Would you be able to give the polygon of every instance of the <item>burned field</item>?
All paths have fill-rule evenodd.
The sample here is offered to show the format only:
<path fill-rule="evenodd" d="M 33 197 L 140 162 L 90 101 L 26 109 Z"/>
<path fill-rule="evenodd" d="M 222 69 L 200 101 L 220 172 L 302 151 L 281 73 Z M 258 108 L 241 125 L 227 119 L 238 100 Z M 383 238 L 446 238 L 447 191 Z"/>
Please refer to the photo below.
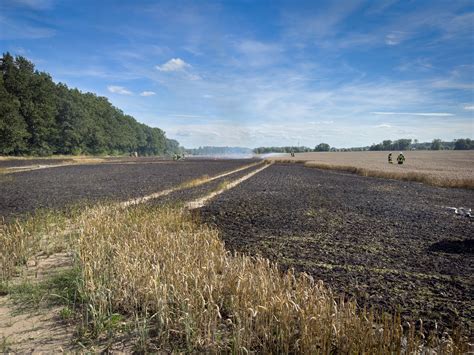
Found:
<path fill-rule="evenodd" d="M 206 260 L 217 266 L 225 255 L 231 268 L 240 257 L 227 253 L 225 249 L 267 258 L 278 263 L 282 270 L 291 268 L 308 273 L 316 280 L 323 280 L 334 292 L 327 295 L 328 306 L 343 307 L 345 303 L 334 303 L 333 295 L 354 299 L 359 305 L 390 312 L 399 311 L 407 322 L 423 319 L 425 328 L 450 330 L 460 324 L 467 333 L 471 330 L 474 313 L 472 273 L 474 269 L 473 238 L 474 227 L 470 218 L 457 215 L 449 207 L 473 207 L 474 190 L 436 188 L 417 183 L 364 177 L 348 173 L 310 168 L 297 164 L 274 163 L 270 165 L 254 160 L 186 160 L 177 162 L 148 158 L 111 160 L 93 164 L 71 165 L 7 174 L 0 181 L 0 216 L 8 221 L 41 208 L 59 210 L 67 206 L 85 202 L 93 206 L 84 209 L 89 217 L 77 222 L 89 227 L 90 219 L 116 214 L 121 219 L 140 211 L 145 219 L 145 226 L 161 229 L 157 213 L 170 225 L 182 226 L 178 215 L 189 215 L 193 226 L 213 235 L 221 246 L 222 254 L 213 262 L 213 253 L 204 256 L 199 250 L 207 245 L 200 238 L 191 249 L 186 242 L 193 237 L 180 230 L 183 243 L 179 250 L 190 254 L 186 260 Z M 131 257 L 131 263 L 117 269 L 117 273 L 125 273 L 137 282 L 132 288 L 134 293 L 148 290 L 135 270 L 137 259 Z M 257 285 L 251 282 L 245 297 L 253 306 L 265 304 L 262 300 L 252 297 L 254 289 L 269 287 L 283 276 L 276 270 L 272 279 Z M 120 242 L 136 241 L 152 234 L 123 232 Z M 106 220 L 98 222 L 103 234 L 115 235 L 115 224 Z M 221 193 L 199 208 L 202 198 L 217 192 Z M 142 243 L 145 252 L 156 241 L 154 237 Z M 168 249 L 156 246 L 151 259 Z M 326 323 L 331 332 L 344 322 Z M 116 265 L 105 258 L 104 267 L 109 268 Z M 104 200 L 128 203 L 102 205 Z M 247 271 L 249 281 L 260 274 Z M 171 268 L 179 251 L 171 253 Z M 359 308 L 355 318 L 368 314 Z M 218 266 L 216 270 L 216 281 L 223 273 Z M 195 295 L 186 295 L 181 300 L 194 300 Z M 182 287 L 182 281 L 177 281 L 171 289 Z M 202 225 L 199 221 L 215 226 L 218 230 Z M 144 227 L 133 222 L 133 230 Z M 107 286 L 121 287 L 122 281 Z M 96 263 L 84 263 L 81 267 L 90 267 Z M 224 284 L 234 279 L 223 277 Z M 294 292 L 293 285 L 289 287 L 285 292 Z M 127 259 L 134 248 L 123 255 Z M 221 289 L 225 298 L 229 291 Z M 395 319 L 393 327 L 400 329 Z M 349 334 L 355 334 L 348 324 Z M 101 238 L 98 234 L 90 242 Z M 372 320 L 367 320 L 373 331 Z M 185 209 L 193 209 L 192 215 Z M 271 296 L 265 302 L 273 302 Z M 288 320 L 295 321 L 294 314 Z"/>
<path fill-rule="evenodd" d="M 176 186 L 190 180 L 199 178 L 206 175 L 212 176 L 250 164 L 253 160 L 189 160 L 178 162 L 148 159 L 144 161 L 119 162 L 88 165 L 74 165 L 8 174 L 0 182 L 0 216 L 8 219 L 14 216 L 32 212 L 40 208 L 60 208 L 73 204 L 94 202 L 105 199 L 120 201 L 131 198 L 140 197 Z"/>
<path fill-rule="evenodd" d="M 435 322 L 442 328 L 462 324 L 465 330 L 471 329 L 474 316 L 474 281 L 472 277 L 474 269 L 473 239 L 474 227 L 470 218 L 457 216 L 445 207 L 473 207 L 474 192 L 469 190 L 436 188 L 417 183 L 362 177 L 353 174 L 312 169 L 296 164 L 275 164 L 232 190 L 226 192 L 201 209 L 202 219 L 218 227 L 228 249 L 255 255 L 261 255 L 279 263 L 282 268 L 292 268 L 309 273 L 316 279 L 321 279 L 336 292 L 355 298 L 359 304 L 391 312 L 399 311 L 406 320 L 424 319 L 424 326 L 433 329 Z"/>

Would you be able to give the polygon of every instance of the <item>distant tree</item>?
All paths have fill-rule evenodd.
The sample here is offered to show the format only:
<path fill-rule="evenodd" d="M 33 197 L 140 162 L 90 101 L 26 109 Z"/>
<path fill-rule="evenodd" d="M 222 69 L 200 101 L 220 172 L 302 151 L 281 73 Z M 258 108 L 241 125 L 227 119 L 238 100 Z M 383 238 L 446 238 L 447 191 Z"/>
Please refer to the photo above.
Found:
<path fill-rule="evenodd" d="M 457 150 L 470 150 L 474 149 L 474 143 L 471 139 L 467 138 L 463 139 L 457 139 L 455 142 L 454 149 Z"/>
<path fill-rule="evenodd" d="M 375 143 L 371 145 L 369 149 L 371 151 L 380 151 L 384 150 L 384 148 L 383 144 L 379 143 L 380 144 L 375 144 Z"/>
<path fill-rule="evenodd" d="M 392 141 L 390 140 L 385 140 L 382 142 L 383 150 L 391 150 L 392 148 Z"/>
<path fill-rule="evenodd" d="M 405 150 L 409 149 L 412 141 L 411 139 L 400 139 L 396 141 L 394 142 L 396 142 L 398 146 L 397 149 L 400 150 Z"/>
<path fill-rule="evenodd" d="M 442 148 L 442 143 L 441 139 L 434 139 L 431 144 L 431 150 L 441 150 Z"/>
<path fill-rule="evenodd" d="M 326 143 L 321 143 L 315 147 L 314 151 L 319 152 L 325 152 L 330 151 L 330 145 Z"/>

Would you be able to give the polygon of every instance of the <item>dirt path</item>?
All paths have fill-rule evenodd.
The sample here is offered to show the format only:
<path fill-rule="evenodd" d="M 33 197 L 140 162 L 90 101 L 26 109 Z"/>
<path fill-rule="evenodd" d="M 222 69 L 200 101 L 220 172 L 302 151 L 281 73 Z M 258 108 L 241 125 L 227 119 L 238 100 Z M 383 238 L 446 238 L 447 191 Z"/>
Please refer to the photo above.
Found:
<path fill-rule="evenodd" d="M 55 306 L 51 307 L 41 305 L 32 310 L 21 310 L 11 296 L 0 296 L 0 352 L 27 353 L 52 353 L 72 351 L 73 347 L 71 343 L 74 327 L 61 320 L 60 313 L 62 306 Z M 58 253 L 50 256 L 41 256 L 29 262 L 30 267 L 25 270 L 25 275 L 12 281 L 14 283 L 28 282 L 34 285 L 53 277 L 70 268 L 72 264 L 72 257 L 66 253 Z"/>

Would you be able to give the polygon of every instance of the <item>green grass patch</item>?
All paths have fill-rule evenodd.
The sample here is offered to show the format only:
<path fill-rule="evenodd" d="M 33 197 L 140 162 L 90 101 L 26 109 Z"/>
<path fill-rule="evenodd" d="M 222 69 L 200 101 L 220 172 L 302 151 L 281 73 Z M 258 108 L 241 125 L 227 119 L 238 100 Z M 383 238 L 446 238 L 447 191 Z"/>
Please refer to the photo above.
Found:
<path fill-rule="evenodd" d="M 38 282 L 33 282 L 28 280 L 20 283 L 8 286 L 6 290 L 18 312 L 30 312 L 41 307 L 49 307 L 61 305 L 68 308 L 73 312 L 82 301 L 78 288 L 80 284 L 80 271 L 76 268 L 72 268 L 63 271 L 46 280 Z M 64 315 L 68 312 L 63 309 Z"/>

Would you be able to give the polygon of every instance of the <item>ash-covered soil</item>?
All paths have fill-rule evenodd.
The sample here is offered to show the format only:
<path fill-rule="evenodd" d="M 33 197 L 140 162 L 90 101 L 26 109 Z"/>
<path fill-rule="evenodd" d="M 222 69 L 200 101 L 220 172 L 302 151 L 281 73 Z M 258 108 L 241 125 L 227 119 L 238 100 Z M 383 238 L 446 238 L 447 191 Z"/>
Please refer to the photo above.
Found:
<path fill-rule="evenodd" d="M 166 196 L 154 199 L 148 202 L 153 205 L 169 205 L 174 206 L 193 201 L 206 196 L 213 192 L 221 189 L 227 183 L 239 179 L 255 170 L 261 168 L 263 163 L 262 163 L 234 173 L 225 176 L 206 183 L 201 185 L 176 191 Z"/>
<path fill-rule="evenodd" d="M 426 327 L 433 328 L 435 320 L 441 328 L 462 324 L 465 330 L 472 329 L 474 314 L 474 256 L 471 249 L 474 232 L 473 222 L 467 217 L 457 216 L 445 206 L 474 207 L 474 191 L 431 187 L 417 183 L 363 177 L 351 174 L 308 168 L 298 164 L 277 164 L 265 170 L 233 189 L 222 194 L 201 210 L 201 219 L 216 225 L 222 231 L 221 235 L 229 249 L 256 255 L 262 255 L 276 261 L 284 268 L 293 267 L 297 270 L 308 272 L 317 279 L 321 279 L 335 291 L 357 299 L 358 303 L 389 311 L 399 310 L 407 321 L 423 319 Z"/>
<path fill-rule="evenodd" d="M 71 204 L 96 201 L 101 199 L 122 200 L 143 196 L 176 186 L 184 182 L 206 175 L 213 176 L 254 162 L 251 160 L 188 160 L 175 162 L 158 160 L 155 162 L 148 160 L 140 164 L 140 162 L 119 164 L 100 164 L 57 167 L 5 175 L 0 180 L 0 217 L 10 218 L 28 212 L 32 212 L 39 208 L 60 208 Z"/>

